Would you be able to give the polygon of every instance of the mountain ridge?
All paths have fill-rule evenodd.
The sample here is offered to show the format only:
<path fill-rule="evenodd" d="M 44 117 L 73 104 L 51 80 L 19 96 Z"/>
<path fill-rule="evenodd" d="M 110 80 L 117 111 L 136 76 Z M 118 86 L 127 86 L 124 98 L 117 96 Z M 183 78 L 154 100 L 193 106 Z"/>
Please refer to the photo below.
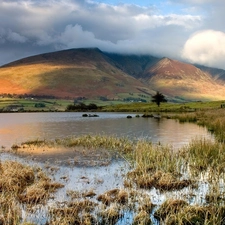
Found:
<path fill-rule="evenodd" d="M 82 97 L 93 98 L 104 97 L 108 99 L 117 99 L 120 95 L 125 93 L 129 94 L 133 93 L 150 95 L 155 93 L 155 91 L 159 91 L 166 95 L 167 98 L 172 100 L 181 99 L 190 101 L 197 100 L 220 100 L 225 99 L 225 71 L 213 68 L 208 68 L 194 65 L 167 58 L 159 58 L 149 55 L 127 55 L 104 52 L 97 48 L 81 48 L 77 49 L 71 49 L 48 53 L 41 54 L 21 59 L 4 65 L 0 67 L 0 93 L 30 94 L 39 95 L 50 95 L 61 98 L 73 98 Z"/>

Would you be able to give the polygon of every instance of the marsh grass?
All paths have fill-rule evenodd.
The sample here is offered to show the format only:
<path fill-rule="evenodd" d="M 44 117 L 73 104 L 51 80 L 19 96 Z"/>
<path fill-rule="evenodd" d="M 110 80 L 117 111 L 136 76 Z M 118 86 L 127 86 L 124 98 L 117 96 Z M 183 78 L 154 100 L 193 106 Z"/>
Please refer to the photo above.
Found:
<path fill-rule="evenodd" d="M 63 206 L 59 206 L 55 208 L 51 208 L 50 211 L 50 216 L 51 224 L 58 225 L 63 224 L 61 225 L 72 224 L 94 224 L 90 221 L 95 221 L 94 217 L 91 214 L 94 210 L 97 204 L 93 202 L 88 200 L 84 200 L 82 201 L 76 201 L 70 202 Z"/>
<path fill-rule="evenodd" d="M 101 194 L 96 197 L 98 198 L 90 200 L 91 199 L 86 197 L 84 199 L 81 192 L 75 194 L 75 198 L 73 192 L 68 193 L 71 197 L 72 201 L 65 202 L 62 204 L 59 203 L 57 207 L 50 209 L 50 224 L 56 224 L 54 225 L 65 224 L 86 224 L 105 225 L 103 224 L 111 225 L 115 224 L 124 217 L 125 212 L 136 212 L 135 220 L 134 224 L 150 224 L 150 214 L 154 206 L 151 201 L 149 196 L 145 194 L 133 190 L 117 189 L 112 189 Z"/>
<path fill-rule="evenodd" d="M 173 151 L 170 147 L 164 147 L 160 145 L 154 145 L 146 141 L 141 140 L 137 143 L 135 147 L 134 155 L 135 163 L 135 169 L 127 174 L 128 179 L 132 180 L 139 188 L 145 188 L 150 189 L 154 187 L 161 190 L 178 190 L 188 186 L 194 183 L 194 181 L 182 178 L 182 171 L 186 163 L 183 158 L 178 155 L 181 153 Z M 130 183 L 126 180 L 127 184 Z"/>
<path fill-rule="evenodd" d="M 133 149 L 133 142 L 129 140 L 126 138 L 120 138 L 112 136 L 96 135 L 82 135 L 84 136 L 73 137 L 62 139 L 56 139 L 55 141 L 56 143 L 61 145 L 70 147 L 77 146 L 81 146 L 89 148 L 105 148 L 109 150 L 116 150 L 120 152 L 127 153 L 132 151 Z"/>
<path fill-rule="evenodd" d="M 187 161 L 191 170 L 196 170 L 199 172 L 205 171 L 210 171 L 215 174 L 216 173 L 220 174 L 225 172 L 224 167 L 225 169 L 225 145 L 219 142 L 210 140 L 202 139 L 194 139 L 196 140 L 192 140 L 186 148 L 184 148 L 183 156 L 185 155 Z"/>
<path fill-rule="evenodd" d="M 223 108 L 220 109 L 216 108 L 218 109 L 203 110 L 205 111 L 202 110 L 190 113 L 181 114 L 177 114 L 170 117 L 173 118 L 177 119 L 181 122 L 193 122 L 198 124 L 199 125 L 207 127 L 208 130 L 213 133 L 218 141 L 223 143 L 224 141 L 225 143 L 225 109 Z"/>
<path fill-rule="evenodd" d="M 225 216 L 224 195 L 225 165 L 225 150 L 224 143 L 218 140 L 212 141 L 201 139 L 196 139 L 192 141 L 185 147 L 179 150 L 174 150 L 169 146 L 155 145 L 145 140 L 131 141 L 124 138 L 120 138 L 104 136 L 98 136 L 83 135 L 85 136 L 67 138 L 50 141 L 30 141 L 23 144 L 17 149 L 36 146 L 40 147 L 50 146 L 51 148 L 62 147 L 78 149 L 76 148 L 81 145 L 83 154 L 88 155 L 93 148 L 97 152 L 103 149 L 114 156 L 125 158 L 131 167 L 130 171 L 126 175 L 124 181 L 124 187 L 112 189 L 97 195 L 93 189 L 82 191 L 73 190 L 67 191 L 67 195 L 70 199 L 68 202 L 60 203 L 55 207 L 49 209 L 50 219 L 49 223 L 53 225 L 80 224 L 115 224 L 123 217 L 125 212 L 132 212 L 134 215 L 133 220 L 133 224 L 152 224 L 150 216 L 153 212 L 155 205 L 152 205 L 151 196 L 146 194 L 141 194 L 141 192 L 146 193 L 154 188 L 163 193 L 175 193 L 187 187 L 191 192 L 198 187 L 199 181 L 207 183 L 208 190 L 202 205 L 191 204 L 186 200 L 178 199 L 168 199 L 161 205 L 156 206 L 160 208 L 153 214 L 161 224 L 171 224 L 190 225 L 195 224 L 206 225 L 220 225 L 224 224 Z M 15 221 L 19 221 L 21 216 L 20 204 L 44 204 L 49 198 L 52 193 L 62 186 L 60 184 L 52 182 L 40 169 L 35 170 L 30 167 L 22 165 L 19 162 L 0 162 L 0 189 L 3 214 L 9 215 L 9 211 L 12 212 L 11 217 Z M 199 113 L 198 116 L 205 116 L 205 113 Z M 3 177 L 9 177 L 9 179 L 3 179 Z M 14 207 L 12 211 L 10 207 Z"/>
<path fill-rule="evenodd" d="M 141 210 L 134 218 L 133 225 L 152 225 L 152 222 L 149 216 L 149 213 L 143 210 Z"/>
<path fill-rule="evenodd" d="M 61 161 L 67 162 L 67 164 L 79 166 L 88 166 L 92 167 L 99 166 L 107 166 L 114 160 L 119 159 L 117 158 L 123 159 L 128 158 L 132 154 L 134 142 L 129 140 L 126 138 L 122 138 L 110 136 L 90 135 L 84 135 L 80 136 L 74 136 L 66 138 L 61 139 L 49 140 L 31 140 L 23 143 L 12 149 L 13 153 L 23 156 L 35 156 L 36 159 L 43 161 L 46 157 L 51 158 L 52 161 L 58 157 L 60 157 Z"/>
<path fill-rule="evenodd" d="M 2 192 L 1 191 L 0 198 L 0 224 L 19 224 L 20 220 L 21 222 L 22 215 L 22 211 L 20 206 L 18 202 L 15 198 L 15 197 L 8 193 Z"/>
<path fill-rule="evenodd" d="M 49 198 L 51 193 L 55 191 L 59 188 L 64 187 L 61 184 L 53 182 L 42 172 L 38 172 L 33 168 L 14 161 L 7 161 L 5 162 L 0 162 L 0 221 L 2 221 L 2 224 L 11 224 L 13 225 L 20 224 L 22 216 L 22 204 L 30 204 L 31 207 L 41 202 L 45 202 Z"/>
<path fill-rule="evenodd" d="M 122 204 L 126 204 L 128 201 L 128 193 L 123 189 L 113 189 L 108 191 L 103 194 L 99 195 L 97 198 L 98 201 L 100 201 L 106 205 L 108 205 L 112 203 L 112 202 L 116 202 Z"/>
<path fill-rule="evenodd" d="M 193 225 L 197 224 L 202 225 L 206 225 L 210 224 L 215 225 L 220 225 L 224 224 L 225 214 L 225 210 L 224 206 L 207 205 L 207 206 L 194 205 L 190 205 L 186 202 L 182 200 L 177 200 L 167 199 L 169 200 L 165 201 L 155 213 L 154 216 L 160 220 L 162 222 L 168 225 L 176 224 L 179 225 Z"/>

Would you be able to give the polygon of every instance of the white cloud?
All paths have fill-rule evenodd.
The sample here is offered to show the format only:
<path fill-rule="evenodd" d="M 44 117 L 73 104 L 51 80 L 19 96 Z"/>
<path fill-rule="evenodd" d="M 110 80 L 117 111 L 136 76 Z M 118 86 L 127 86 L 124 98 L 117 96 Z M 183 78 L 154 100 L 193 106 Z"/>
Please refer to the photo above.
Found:
<path fill-rule="evenodd" d="M 189 60 L 194 63 L 198 63 L 204 65 L 217 67 L 225 69 L 224 60 L 225 62 L 225 33 L 220 31 L 210 30 L 205 30 L 196 33 L 188 39 L 184 46 L 183 53 L 183 58 Z"/>
<path fill-rule="evenodd" d="M 219 3 L 224 0 L 169 0 L 172 2 L 176 2 L 180 4 L 184 3 L 193 5 L 194 4 L 200 5 L 200 4 L 215 3 Z"/>
<path fill-rule="evenodd" d="M 225 29 L 222 21 L 219 23 L 221 17 L 225 19 L 221 9 L 219 14 L 213 12 L 219 12 L 214 9 L 209 20 L 207 20 L 200 14 L 195 11 L 195 15 L 191 15 L 191 12 L 185 13 L 164 14 L 154 6 L 139 6 L 132 4 L 124 4 L 112 5 L 85 0 L 4 0 L 0 1 L 0 47 L 11 54 L 11 60 L 15 60 L 15 55 L 19 58 L 25 57 L 33 54 L 53 51 L 68 48 L 91 47 L 97 47 L 104 51 L 127 53 L 136 53 L 172 57 L 179 59 L 184 45 L 189 35 L 201 29 L 213 29 L 217 24 L 217 30 Z M 0 53 L 0 65 L 9 61 L 10 56 L 4 58 L 4 53 Z M 194 8 L 195 3 L 205 3 L 206 1 L 191 0 Z M 171 0 L 170 8 L 179 1 L 177 0 Z M 182 0 L 178 2 L 183 4 L 186 0 Z M 220 0 L 214 0 L 218 3 Z"/>

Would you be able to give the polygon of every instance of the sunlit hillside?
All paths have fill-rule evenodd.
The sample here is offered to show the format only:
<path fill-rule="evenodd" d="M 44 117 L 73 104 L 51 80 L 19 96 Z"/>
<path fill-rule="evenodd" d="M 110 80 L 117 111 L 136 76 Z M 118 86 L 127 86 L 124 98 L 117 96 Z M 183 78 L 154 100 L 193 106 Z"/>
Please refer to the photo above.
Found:
<path fill-rule="evenodd" d="M 107 53 L 103 52 L 96 48 L 90 49 L 73 49 L 43 54 L 22 59 L 0 67 L 0 94 L 6 93 L 15 94 L 30 94 L 38 96 L 53 96 L 59 98 L 69 98 L 73 99 L 83 97 L 90 99 L 97 99 L 101 98 L 113 100 L 132 98 L 138 99 L 142 97 L 149 100 L 156 91 L 160 91 L 166 96 L 168 100 L 175 101 L 224 100 L 225 90 L 223 75 L 218 79 L 217 70 L 202 70 L 193 65 L 166 58 L 161 59 L 147 55 L 140 56 L 134 55 L 126 55 Z"/>

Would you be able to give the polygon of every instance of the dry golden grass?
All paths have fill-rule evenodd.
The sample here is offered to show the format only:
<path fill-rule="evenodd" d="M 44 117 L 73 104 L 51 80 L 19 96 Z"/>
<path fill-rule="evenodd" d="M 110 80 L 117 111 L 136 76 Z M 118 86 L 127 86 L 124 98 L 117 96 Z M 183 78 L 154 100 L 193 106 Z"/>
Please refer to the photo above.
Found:
<path fill-rule="evenodd" d="M 172 191 L 180 190 L 189 186 L 190 192 L 194 190 L 194 185 L 198 186 L 198 180 L 200 177 L 207 183 L 209 190 L 204 200 L 209 205 L 190 205 L 184 200 L 168 199 L 163 203 L 155 213 L 155 217 L 159 220 L 161 224 L 180 224 L 221 225 L 225 218 L 224 195 L 223 187 L 224 177 L 224 144 L 217 141 L 213 142 L 209 142 L 205 140 L 195 140 L 188 145 L 185 149 L 173 151 L 173 149 L 159 145 L 154 145 L 146 141 L 140 141 L 134 142 L 123 139 L 111 137 L 89 136 L 76 137 L 49 142 L 45 141 L 41 141 L 26 143 L 25 146 L 47 146 L 52 144 L 52 148 L 60 146 L 71 148 L 77 148 L 77 146 L 84 146 L 84 154 L 87 154 L 88 149 L 96 149 L 103 148 L 106 150 L 114 152 L 118 151 L 123 157 L 130 159 L 129 163 L 134 166 L 125 178 L 125 182 L 127 189 L 117 188 L 108 191 L 95 197 L 95 192 L 93 188 L 87 191 L 79 191 L 75 190 L 67 191 L 67 194 L 71 201 L 62 203 L 58 207 L 50 209 L 50 218 L 49 223 L 54 225 L 79 224 L 115 224 L 119 219 L 123 217 L 125 211 L 131 211 L 135 213 L 133 220 L 133 224 L 151 224 L 150 216 L 153 212 L 154 206 L 151 201 L 151 196 L 145 191 L 155 188 L 168 194 Z M 43 199 L 48 199 L 51 193 L 61 187 L 61 184 L 53 183 L 41 170 L 37 171 L 15 162 L 2 162 L 0 165 L 0 173 L 9 176 L 13 176 L 13 179 L 7 181 L 0 177 L 0 190 L 4 190 L 8 193 L 14 192 L 20 202 L 27 204 L 32 204 L 43 203 Z M 20 211 L 14 211 L 17 216 L 11 215 L 14 220 L 20 217 Z M 11 184 L 19 183 L 18 187 L 9 187 L 10 182 Z M 19 177 L 19 181 L 14 180 L 14 176 Z M 9 208 L 5 207 L 5 212 L 9 212 Z M 23 171 L 22 175 L 17 171 Z M 47 169 L 51 170 L 51 166 Z M 88 200 L 92 197 L 92 201 Z"/>
<path fill-rule="evenodd" d="M 0 175 L 1 173 L 0 182 L 0 191 L 9 193 L 10 192 L 16 195 L 22 193 L 26 187 L 34 183 L 35 179 L 35 175 L 34 171 L 31 167 L 27 166 L 25 166 L 17 162 L 13 161 L 8 161 L 4 162 L 0 162 L 1 167 L 0 168 Z"/>
<path fill-rule="evenodd" d="M 141 210 L 134 218 L 133 225 L 152 225 L 152 222 L 150 218 L 149 213 L 143 210 Z"/>
<path fill-rule="evenodd" d="M 128 201 L 128 194 L 125 190 L 121 189 L 113 189 L 108 191 L 103 194 L 102 194 L 97 197 L 97 200 L 102 202 L 103 204 L 108 205 L 109 205 L 114 202 L 115 203 L 126 204 Z"/>
<path fill-rule="evenodd" d="M 125 186 L 132 186 L 132 183 L 136 184 L 137 187 L 142 188 L 150 189 L 154 187 L 161 190 L 168 191 L 175 190 L 179 190 L 194 184 L 194 180 L 186 179 L 182 178 L 184 167 L 187 163 L 184 158 L 182 158 L 179 151 L 174 151 L 170 148 L 152 144 L 146 141 L 140 141 L 136 144 L 133 156 L 135 162 L 134 171 L 128 172 L 127 177 L 128 178 L 125 182 Z"/>
<path fill-rule="evenodd" d="M 155 213 L 155 216 L 159 218 L 160 219 L 165 219 L 167 215 L 172 214 L 176 214 L 180 211 L 186 206 L 189 204 L 183 200 L 179 200 L 167 199 L 169 200 L 165 201 Z"/>
<path fill-rule="evenodd" d="M 176 224 L 181 225 L 185 224 L 189 225 L 193 225 L 197 224 L 202 225 L 210 224 L 215 225 L 220 225 L 224 224 L 225 214 L 225 210 L 224 206 L 218 205 L 212 205 L 210 204 L 205 206 L 195 205 L 190 205 L 186 202 L 182 200 L 175 200 L 169 199 L 161 205 L 159 209 L 155 212 L 154 216 L 159 219 L 162 223 L 169 225 L 173 225 Z"/>
<path fill-rule="evenodd" d="M 76 201 L 67 203 L 65 206 L 51 209 L 50 208 L 51 222 L 50 224 L 58 225 L 75 224 L 93 224 L 91 223 L 94 219 L 94 218 L 91 214 L 94 210 L 97 204 L 88 200 L 82 200 L 80 201 Z"/>
<path fill-rule="evenodd" d="M 21 222 L 22 214 L 22 210 L 18 202 L 15 197 L 10 194 L 11 193 L 0 192 L 0 224 L 6 225 L 10 224 L 14 225 L 15 224 L 19 224 L 20 220 Z"/>
<path fill-rule="evenodd" d="M 0 222 L 3 221 L 2 224 L 9 225 L 17 225 L 21 220 L 22 212 L 21 203 L 26 204 L 33 206 L 40 202 L 44 203 L 50 196 L 51 193 L 55 191 L 59 188 L 64 187 L 61 184 L 53 182 L 42 172 L 38 172 L 33 168 L 14 161 L 6 161 L 4 162 L 0 162 Z"/>
<path fill-rule="evenodd" d="M 121 216 L 120 213 L 120 209 L 118 205 L 117 204 L 114 204 L 110 205 L 107 209 L 100 211 L 99 215 L 100 217 L 99 221 L 100 220 L 101 221 L 100 224 L 107 224 L 111 225 L 116 224 L 116 223 Z"/>

